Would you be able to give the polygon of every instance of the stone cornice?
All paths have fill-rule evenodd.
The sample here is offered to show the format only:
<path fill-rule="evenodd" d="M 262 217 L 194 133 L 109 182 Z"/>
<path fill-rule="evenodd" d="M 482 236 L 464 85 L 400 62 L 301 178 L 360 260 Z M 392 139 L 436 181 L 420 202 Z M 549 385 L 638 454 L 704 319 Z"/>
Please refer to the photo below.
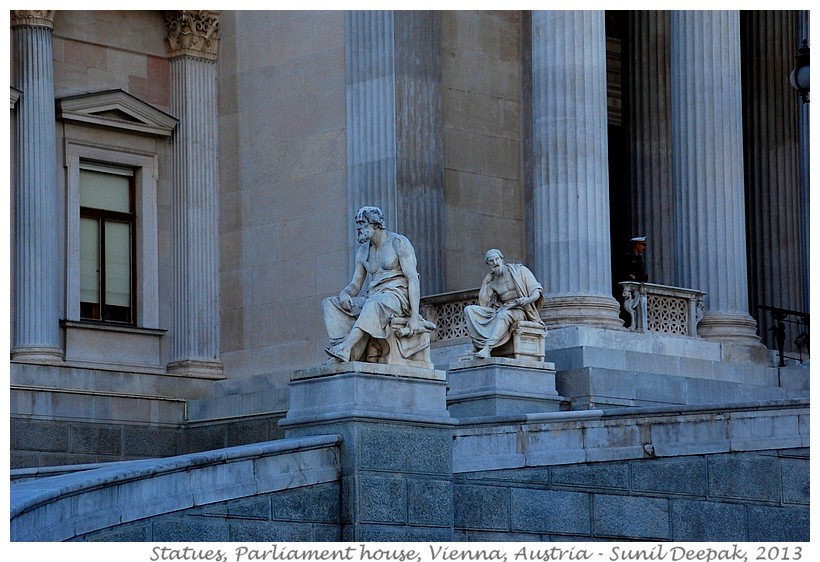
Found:
<path fill-rule="evenodd" d="M 175 58 L 187 56 L 213 61 L 217 60 L 219 37 L 219 11 L 201 11 L 181 10 L 183 11 L 165 11 L 165 18 L 168 34 L 168 54 L 170 58 Z"/>
<path fill-rule="evenodd" d="M 55 10 L 11 10 L 11 27 L 32 26 L 48 27 L 49 29 L 53 29 Z"/>

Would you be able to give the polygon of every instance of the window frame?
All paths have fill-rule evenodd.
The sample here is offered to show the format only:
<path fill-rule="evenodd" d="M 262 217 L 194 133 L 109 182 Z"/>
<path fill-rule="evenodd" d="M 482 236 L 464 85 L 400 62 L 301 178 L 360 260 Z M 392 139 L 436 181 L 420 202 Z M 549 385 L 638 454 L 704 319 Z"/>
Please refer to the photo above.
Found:
<path fill-rule="evenodd" d="M 128 179 L 128 211 L 114 211 L 95 207 L 79 206 L 80 222 L 84 219 L 93 219 L 97 221 L 99 235 L 97 245 L 99 269 L 97 273 L 99 300 L 99 318 L 82 317 L 82 298 L 80 306 L 80 316 L 82 321 L 89 321 L 136 326 L 138 322 L 137 309 L 137 280 L 136 253 L 137 247 L 135 201 L 135 171 L 132 167 L 112 166 L 107 163 L 100 163 L 80 158 L 80 177 L 83 170 L 88 171 L 124 177 Z M 125 321 L 107 319 L 107 309 L 108 305 L 106 297 L 107 292 L 106 281 L 107 277 L 106 272 L 107 266 L 106 227 L 107 223 L 127 224 L 129 228 L 129 257 L 128 261 L 129 277 L 129 319 Z"/>
<path fill-rule="evenodd" d="M 153 154 L 111 149 L 77 142 L 68 142 L 66 148 L 67 186 L 66 205 L 67 252 L 66 257 L 66 295 L 65 308 L 67 321 L 153 328 L 159 326 L 158 276 L 157 174 L 157 156 Z M 84 319 L 80 316 L 80 170 L 85 162 L 133 170 L 133 202 L 132 263 L 132 323 Z"/>

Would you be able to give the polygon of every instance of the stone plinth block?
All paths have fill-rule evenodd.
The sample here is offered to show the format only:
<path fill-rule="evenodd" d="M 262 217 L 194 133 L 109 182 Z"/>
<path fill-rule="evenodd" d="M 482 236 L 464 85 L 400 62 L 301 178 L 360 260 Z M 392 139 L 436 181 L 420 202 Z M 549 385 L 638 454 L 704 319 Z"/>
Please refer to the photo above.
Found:
<path fill-rule="evenodd" d="M 562 398 L 556 391 L 555 365 L 549 362 L 492 357 L 486 360 L 476 359 L 465 360 L 451 365 L 449 371 L 447 403 L 452 417 L 465 417 L 495 416 L 539 412 L 553 412 L 559 410 Z"/>
<path fill-rule="evenodd" d="M 538 322 L 524 321 L 519 321 L 513 327 L 510 339 L 507 343 L 493 350 L 495 355 L 509 357 L 516 359 L 541 361 L 544 357 L 545 351 L 545 340 L 547 331 L 544 325 Z"/>
<path fill-rule="evenodd" d="M 290 382 L 290 410 L 280 425 L 286 427 L 301 424 L 323 423 L 354 418 L 388 420 L 410 422 L 452 423 L 446 407 L 446 375 L 444 371 L 407 366 L 387 365 L 359 362 L 349 362 L 324 365 L 294 372 Z"/>

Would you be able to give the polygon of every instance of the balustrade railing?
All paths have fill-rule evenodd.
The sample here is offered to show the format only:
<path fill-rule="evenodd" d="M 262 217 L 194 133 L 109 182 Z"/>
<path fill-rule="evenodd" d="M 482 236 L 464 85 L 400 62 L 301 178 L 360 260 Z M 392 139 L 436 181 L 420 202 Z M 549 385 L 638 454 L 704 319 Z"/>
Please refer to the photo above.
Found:
<path fill-rule="evenodd" d="M 693 337 L 697 337 L 697 324 L 703 316 L 703 299 L 705 293 L 691 289 L 646 283 L 621 282 L 625 297 L 624 308 L 633 319 L 629 327 L 630 330 L 640 332 L 659 332 Z M 422 316 L 436 324 L 438 328 L 431 335 L 431 341 L 465 341 L 469 338 L 464 317 L 464 307 L 478 302 L 478 288 L 463 291 L 427 296 L 421 299 Z"/>
<path fill-rule="evenodd" d="M 428 296 L 422 298 L 420 303 L 422 316 L 436 324 L 437 328 L 431 335 L 431 341 L 437 341 L 460 340 L 469 337 L 464 316 L 465 305 L 478 304 L 478 288 L 468 290 Z"/>
<path fill-rule="evenodd" d="M 652 332 L 665 333 L 693 337 L 697 337 L 697 325 L 703 317 L 705 292 L 692 289 L 647 283 L 626 281 L 618 284 L 622 287 L 622 308 L 631 320 L 627 329 L 641 333 Z"/>
<path fill-rule="evenodd" d="M 781 367 L 786 365 L 786 360 L 791 359 L 802 363 L 809 357 L 809 314 L 801 312 L 764 305 L 758 305 L 759 315 L 759 331 L 762 339 L 770 349 L 777 349 L 779 356 L 779 363 Z"/>

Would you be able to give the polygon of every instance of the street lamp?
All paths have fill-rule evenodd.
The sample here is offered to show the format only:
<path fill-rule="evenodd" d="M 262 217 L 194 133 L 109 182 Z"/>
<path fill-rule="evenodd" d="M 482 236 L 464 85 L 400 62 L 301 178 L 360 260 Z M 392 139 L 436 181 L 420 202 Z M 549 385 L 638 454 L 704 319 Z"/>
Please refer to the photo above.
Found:
<path fill-rule="evenodd" d="M 790 76 L 791 85 L 801 97 L 803 103 L 809 103 L 810 73 L 809 59 L 810 57 L 809 52 L 810 50 L 807 44 L 807 39 L 803 39 L 801 47 L 797 51 L 795 57 L 796 65 Z"/>

